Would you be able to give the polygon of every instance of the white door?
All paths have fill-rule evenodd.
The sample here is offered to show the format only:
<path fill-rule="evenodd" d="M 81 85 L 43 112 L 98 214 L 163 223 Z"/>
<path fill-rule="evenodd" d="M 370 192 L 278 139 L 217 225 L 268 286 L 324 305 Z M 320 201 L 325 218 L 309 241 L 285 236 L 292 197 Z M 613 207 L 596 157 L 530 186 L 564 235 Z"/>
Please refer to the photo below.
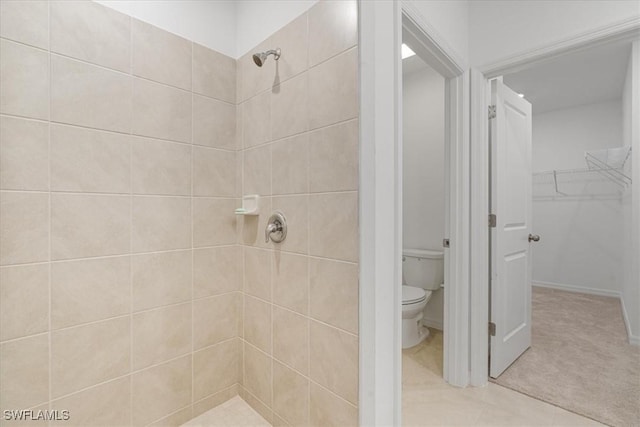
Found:
<path fill-rule="evenodd" d="M 531 283 L 532 275 L 530 245 L 532 206 L 532 185 L 531 144 L 532 138 L 531 115 L 531 104 L 521 97 L 498 80 L 492 80 L 491 85 L 492 104 L 495 108 L 495 117 L 490 119 L 491 161 L 491 211 L 495 216 L 495 227 L 491 229 L 491 274 L 490 321 L 496 326 L 490 338 L 490 376 L 496 378 L 531 346 Z"/>

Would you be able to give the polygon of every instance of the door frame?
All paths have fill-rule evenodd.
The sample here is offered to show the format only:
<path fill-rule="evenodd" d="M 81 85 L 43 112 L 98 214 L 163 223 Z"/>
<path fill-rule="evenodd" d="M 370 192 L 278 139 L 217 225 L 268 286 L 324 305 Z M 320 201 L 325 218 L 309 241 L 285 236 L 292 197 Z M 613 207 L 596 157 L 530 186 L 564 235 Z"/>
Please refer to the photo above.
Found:
<path fill-rule="evenodd" d="M 415 7 L 406 2 L 359 0 L 360 109 L 360 151 L 359 214 L 360 233 L 359 392 L 359 425 L 401 425 L 402 359 L 402 310 L 401 306 L 402 254 L 402 68 L 400 50 L 403 33 L 411 39 L 418 55 L 429 59 L 430 65 L 445 77 L 446 138 L 448 147 L 449 193 L 447 222 L 451 244 L 445 259 L 449 282 L 445 285 L 444 329 L 444 379 L 451 384 L 463 387 L 469 383 L 469 162 L 469 81 L 467 67 Z"/>
<path fill-rule="evenodd" d="M 470 125 L 471 143 L 471 242 L 471 286 L 470 309 L 470 384 L 476 386 L 486 385 L 489 377 L 489 333 L 488 329 L 489 315 L 489 275 L 490 257 L 488 220 L 490 191 L 489 182 L 489 149 L 487 108 L 490 102 L 490 95 L 487 89 L 489 80 L 509 73 L 522 70 L 556 57 L 613 42 L 637 40 L 640 29 L 640 18 L 635 17 L 589 31 L 536 49 L 529 50 L 472 70 L 470 74 L 471 121 Z"/>

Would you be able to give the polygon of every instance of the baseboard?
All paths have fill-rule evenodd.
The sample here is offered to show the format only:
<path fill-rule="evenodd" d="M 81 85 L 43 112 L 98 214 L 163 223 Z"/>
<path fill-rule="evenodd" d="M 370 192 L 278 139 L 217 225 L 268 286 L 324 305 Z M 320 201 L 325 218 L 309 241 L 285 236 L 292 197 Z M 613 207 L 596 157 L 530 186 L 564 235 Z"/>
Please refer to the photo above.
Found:
<path fill-rule="evenodd" d="M 622 297 L 619 291 L 596 289 L 598 288 L 591 288 L 572 285 L 554 283 L 552 282 L 547 282 L 533 281 L 532 284 L 534 286 L 565 291 L 572 292 L 582 293 L 594 295 L 612 297 L 617 298 Z"/>
<path fill-rule="evenodd" d="M 629 343 L 632 345 L 640 346 L 640 337 L 632 334 L 631 328 L 628 316 L 624 302 L 624 301 L 621 297 L 621 303 L 623 319 L 624 321 L 627 334 Z"/>
<path fill-rule="evenodd" d="M 432 328 L 442 331 L 443 329 L 443 322 L 439 320 L 437 320 L 427 319 L 423 318 L 423 325 Z"/>

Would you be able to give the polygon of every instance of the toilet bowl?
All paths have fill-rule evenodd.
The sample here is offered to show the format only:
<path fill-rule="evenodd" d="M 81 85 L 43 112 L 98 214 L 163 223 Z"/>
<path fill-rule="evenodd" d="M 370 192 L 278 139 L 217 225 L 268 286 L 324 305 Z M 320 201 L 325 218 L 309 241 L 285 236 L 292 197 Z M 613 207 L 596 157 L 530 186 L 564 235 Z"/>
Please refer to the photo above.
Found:
<path fill-rule="evenodd" d="M 427 304 L 435 292 L 440 292 L 444 277 L 443 263 L 444 255 L 442 251 L 423 249 L 404 248 L 403 253 L 402 311 L 403 323 L 403 333 L 402 348 L 406 349 L 419 344 L 429 336 L 429 331 L 424 324 L 425 313 L 429 314 Z"/>
<path fill-rule="evenodd" d="M 429 336 L 429 330 L 422 326 L 423 310 L 431 297 L 432 292 L 420 288 L 402 285 L 402 328 L 403 332 L 402 339 L 402 348 L 404 349 L 412 347 L 420 343 Z"/>

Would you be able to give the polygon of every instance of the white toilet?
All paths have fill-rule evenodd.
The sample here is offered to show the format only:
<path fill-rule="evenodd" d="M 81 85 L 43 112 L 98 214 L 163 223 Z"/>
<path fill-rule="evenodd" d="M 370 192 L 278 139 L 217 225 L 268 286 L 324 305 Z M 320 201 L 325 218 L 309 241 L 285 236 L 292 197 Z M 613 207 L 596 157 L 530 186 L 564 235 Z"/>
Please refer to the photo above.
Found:
<path fill-rule="evenodd" d="M 422 324 L 425 308 L 433 293 L 440 288 L 444 278 L 443 260 L 444 256 L 443 251 L 438 251 L 408 248 L 403 250 L 402 316 L 403 320 L 403 327 L 402 348 L 404 349 L 412 347 L 420 343 L 429 336 L 429 331 Z"/>

